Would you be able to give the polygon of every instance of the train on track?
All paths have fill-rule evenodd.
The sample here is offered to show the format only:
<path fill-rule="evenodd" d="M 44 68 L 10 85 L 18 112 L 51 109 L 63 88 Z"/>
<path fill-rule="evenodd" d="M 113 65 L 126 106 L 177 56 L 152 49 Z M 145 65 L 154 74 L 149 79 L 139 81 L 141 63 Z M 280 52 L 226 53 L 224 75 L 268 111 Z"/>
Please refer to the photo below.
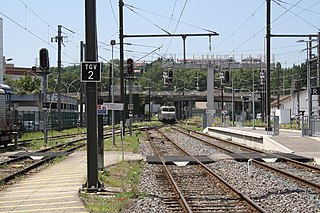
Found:
<path fill-rule="evenodd" d="M 0 146 L 2 145 L 7 146 L 8 143 L 11 143 L 14 138 L 18 135 L 19 131 L 19 126 L 14 124 L 15 113 L 12 109 L 12 105 L 11 100 L 12 91 L 10 87 L 9 86 L 4 84 L 0 84 Z"/>
<path fill-rule="evenodd" d="M 176 121 L 176 108 L 173 106 L 161 106 L 160 108 L 159 106 L 158 113 L 158 117 L 159 121 L 166 123 L 175 123 Z"/>

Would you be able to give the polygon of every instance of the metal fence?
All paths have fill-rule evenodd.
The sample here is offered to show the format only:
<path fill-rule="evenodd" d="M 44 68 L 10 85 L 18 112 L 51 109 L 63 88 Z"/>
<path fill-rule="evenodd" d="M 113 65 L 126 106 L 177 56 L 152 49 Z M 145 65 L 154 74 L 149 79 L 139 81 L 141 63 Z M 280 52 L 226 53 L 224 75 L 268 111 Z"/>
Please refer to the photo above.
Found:
<path fill-rule="evenodd" d="M 18 114 L 17 119 L 15 122 L 19 124 L 22 132 L 24 133 L 27 132 L 32 132 L 39 131 L 43 130 L 44 124 L 43 112 L 37 111 L 19 111 Z M 79 123 L 79 113 L 77 112 L 61 112 L 61 129 L 73 128 L 78 127 Z M 58 129 L 58 112 L 50 112 L 48 118 L 48 128 L 49 130 L 54 129 Z"/>
<path fill-rule="evenodd" d="M 320 119 L 311 119 L 311 135 L 314 136 L 320 136 Z"/>

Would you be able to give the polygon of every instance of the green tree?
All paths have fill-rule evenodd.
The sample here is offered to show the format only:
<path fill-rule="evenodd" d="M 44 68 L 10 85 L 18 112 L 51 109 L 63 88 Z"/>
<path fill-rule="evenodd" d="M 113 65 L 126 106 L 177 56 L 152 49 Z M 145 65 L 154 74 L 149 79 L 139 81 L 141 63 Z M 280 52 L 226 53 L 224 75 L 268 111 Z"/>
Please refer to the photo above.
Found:
<path fill-rule="evenodd" d="M 14 94 L 15 93 L 17 92 L 17 82 L 13 80 L 11 76 L 7 75 L 4 75 L 4 84 L 5 84 L 11 87 L 11 88 Z"/>
<path fill-rule="evenodd" d="M 16 84 L 17 86 L 17 93 L 20 94 L 36 94 L 40 93 L 41 89 L 41 80 L 37 77 L 32 78 L 31 74 L 27 74 L 25 77 L 21 77 L 17 82 Z"/>

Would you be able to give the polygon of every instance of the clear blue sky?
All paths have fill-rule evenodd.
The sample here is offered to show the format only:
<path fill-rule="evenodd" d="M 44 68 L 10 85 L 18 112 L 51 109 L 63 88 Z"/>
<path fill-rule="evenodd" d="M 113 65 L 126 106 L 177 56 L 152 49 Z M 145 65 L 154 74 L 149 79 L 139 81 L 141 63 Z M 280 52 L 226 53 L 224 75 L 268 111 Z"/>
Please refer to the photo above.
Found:
<path fill-rule="evenodd" d="M 187 57 L 198 57 L 209 54 L 234 55 L 239 58 L 242 53 L 244 57 L 250 55 L 255 56 L 264 53 L 265 22 L 266 0 L 260 0 L 160 0 L 125 0 L 124 15 L 124 34 L 156 34 L 165 33 L 163 29 L 171 33 L 205 33 L 209 30 L 218 32 L 220 36 L 212 38 L 212 47 L 209 51 L 209 39 L 205 37 L 191 37 L 186 40 Z M 34 65 L 40 48 L 48 48 L 51 66 L 57 66 L 57 43 L 51 43 L 50 39 L 57 35 L 57 25 L 63 25 L 63 35 L 68 37 L 62 48 L 62 62 L 65 67 L 75 63 L 79 63 L 79 42 L 84 39 L 84 1 L 74 0 L 56 1 L 30 0 L 1 0 L 0 16 L 3 20 L 4 34 L 4 55 L 8 58 L 13 58 L 13 63 L 17 66 L 30 67 Z M 272 5 L 272 34 L 316 34 L 319 30 L 320 0 L 273 0 Z M 136 60 L 153 60 L 164 54 L 168 57 L 173 56 L 182 59 L 182 38 L 141 38 L 139 39 L 126 39 L 125 43 L 133 44 L 125 46 L 125 57 L 132 57 Z M 111 48 L 109 44 L 111 39 L 118 41 L 118 0 L 97 0 L 97 10 L 99 50 L 100 61 L 108 61 L 111 57 Z M 298 38 L 273 38 L 272 43 L 272 53 L 277 61 L 281 61 L 283 65 L 290 66 L 294 63 L 302 63 L 305 59 L 306 53 L 301 51 L 306 47 L 305 43 L 297 43 Z M 115 46 L 114 58 L 119 58 L 119 52 Z M 160 47 L 154 54 L 145 55 Z"/>

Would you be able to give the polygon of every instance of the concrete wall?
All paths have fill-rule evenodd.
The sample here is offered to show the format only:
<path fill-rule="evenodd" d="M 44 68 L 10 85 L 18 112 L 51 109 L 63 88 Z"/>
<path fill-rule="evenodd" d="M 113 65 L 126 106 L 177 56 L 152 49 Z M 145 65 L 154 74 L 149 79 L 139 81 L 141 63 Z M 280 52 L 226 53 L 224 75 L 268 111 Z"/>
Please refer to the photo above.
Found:
<path fill-rule="evenodd" d="M 273 140 L 272 138 L 266 135 L 262 135 L 254 133 L 244 132 L 239 130 L 217 127 L 208 127 L 210 128 L 206 128 L 203 132 L 215 137 L 241 144 L 255 148 L 265 150 L 269 150 L 282 152 L 287 153 L 292 153 L 293 151 L 287 148 Z"/>

